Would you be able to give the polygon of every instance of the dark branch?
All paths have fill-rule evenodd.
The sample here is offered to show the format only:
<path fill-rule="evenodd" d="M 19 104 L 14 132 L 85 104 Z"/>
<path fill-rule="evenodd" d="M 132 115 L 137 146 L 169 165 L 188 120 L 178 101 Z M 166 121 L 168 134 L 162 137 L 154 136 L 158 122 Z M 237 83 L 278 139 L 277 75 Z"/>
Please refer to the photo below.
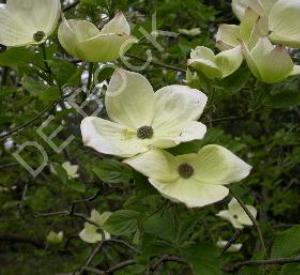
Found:
<path fill-rule="evenodd" d="M 223 269 L 225 270 L 225 271 L 234 273 L 240 269 L 241 267 L 246 266 L 266 265 L 284 265 L 284 264 L 300 262 L 300 255 L 289 258 L 280 258 L 276 259 L 260 260 L 250 260 L 242 262 L 239 262 L 233 265 L 232 267 Z"/>

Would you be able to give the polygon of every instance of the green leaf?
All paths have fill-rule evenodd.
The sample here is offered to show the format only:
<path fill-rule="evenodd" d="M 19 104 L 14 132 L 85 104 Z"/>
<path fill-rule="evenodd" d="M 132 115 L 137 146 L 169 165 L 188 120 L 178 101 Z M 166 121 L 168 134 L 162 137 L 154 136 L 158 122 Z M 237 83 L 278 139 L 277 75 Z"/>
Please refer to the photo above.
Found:
<path fill-rule="evenodd" d="M 103 227 L 106 231 L 114 235 L 127 235 L 136 232 L 138 228 L 138 219 L 140 215 L 140 213 L 136 211 L 130 210 L 120 210 L 115 212 L 108 218 Z"/>
<path fill-rule="evenodd" d="M 271 257 L 273 258 L 284 257 L 289 257 L 294 255 L 300 252 L 300 224 L 282 232 L 276 234 L 276 237 L 272 247 Z"/>
<path fill-rule="evenodd" d="M 126 166 L 118 161 L 116 160 L 110 159 L 106 159 L 108 160 L 104 160 L 97 162 L 97 166 L 95 166 L 92 170 L 96 175 L 96 176 L 104 182 L 109 183 L 127 183 L 133 178 L 131 169 Z"/>
<path fill-rule="evenodd" d="M 188 262 L 192 269 L 194 275 L 217 275 L 221 274 L 220 269 L 220 264 L 219 262 L 217 250 L 215 246 L 208 244 L 203 244 L 196 244 L 184 249 L 182 257 Z"/>
<path fill-rule="evenodd" d="M 70 180 L 67 182 L 67 186 L 74 190 L 75 191 L 79 192 L 80 193 L 85 193 L 86 189 L 86 185 L 83 183 L 79 181 L 74 180 Z"/>
<path fill-rule="evenodd" d="M 266 105 L 269 105 L 275 108 L 283 108 L 292 107 L 300 105 L 300 94 L 298 90 L 288 90 L 284 91 L 274 95 L 268 95 L 268 97 L 266 99 Z"/>
<path fill-rule="evenodd" d="M 28 48 L 22 47 L 17 47 L 15 48 L 11 48 L 2 53 L 0 53 L 0 65 L 4 66 L 13 67 L 20 65 L 23 65 L 32 61 L 34 57 L 34 53 L 29 50 Z"/>
<path fill-rule="evenodd" d="M 58 82 L 59 86 L 68 85 L 75 86 L 79 84 L 81 80 L 81 77 L 82 69 L 78 69 L 75 65 L 66 61 L 57 59 L 55 59 L 47 61 L 51 69 L 51 71 L 54 75 L 56 81 Z"/>

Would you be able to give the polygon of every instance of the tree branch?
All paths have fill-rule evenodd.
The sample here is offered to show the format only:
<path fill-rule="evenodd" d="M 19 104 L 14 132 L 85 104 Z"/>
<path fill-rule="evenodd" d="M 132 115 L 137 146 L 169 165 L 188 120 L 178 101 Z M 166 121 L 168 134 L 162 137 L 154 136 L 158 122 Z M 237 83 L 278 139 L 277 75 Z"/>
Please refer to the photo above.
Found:
<path fill-rule="evenodd" d="M 241 267 L 246 266 L 266 265 L 284 265 L 284 264 L 300 262 L 300 255 L 299 255 L 289 258 L 267 259 L 269 260 L 250 260 L 242 262 L 235 263 L 232 267 L 228 268 L 223 269 L 228 272 L 234 273 L 240 269 Z"/>

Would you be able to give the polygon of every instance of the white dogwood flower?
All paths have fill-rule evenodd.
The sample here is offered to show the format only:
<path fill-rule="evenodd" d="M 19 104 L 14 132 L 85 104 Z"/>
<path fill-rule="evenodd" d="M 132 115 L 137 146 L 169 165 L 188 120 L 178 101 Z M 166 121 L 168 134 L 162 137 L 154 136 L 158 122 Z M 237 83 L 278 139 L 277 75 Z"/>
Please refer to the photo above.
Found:
<path fill-rule="evenodd" d="M 243 48 L 243 52 L 249 68 L 254 76 L 260 80 L 267 83 L 276 83 L 284 80 L 290 76 L 292 76 L 300 74 L 300 65 L 294 65 L 293 61 L 285 47 L 281 45 L 273 46 L 267 37 L 263 37 L 265 38 L 260 38 L 254 48 L 250 50 L 245 44 Z"/>
<path fill-rule="evenodd" d="M 223 199 L 228 195 L 229 191 L 225 185 L 240 181 L 250 174 L 251 166 L 246 163 L 224 147 L 217 145 L 208 145 L 200 149 L 198 153 L 174 156 L 167 152 L 160 150 L 152 150 L 148 152 L 128 159 L 123 161 L 149 178 L 149 182 L 165 197 L 176 202 L 182 202 L 188 207 L 200 207 L 214 203 Z"/>
<path fill-rule="evenodd" d="M 62 166 L 66 172 L 69 178 L 77 178 L 79 177 L 78 170 L 79 166 L 77 165 L 72 165 L 69 161 L 62 163 Z"/>
<path fill-rule="evenodd" d="M 50 244 L 57 245 L 62 243 L 63 241 L 64 235 L 63 231 L 60 231 L 57 233 L 53 231 L 50 231 L 46 237 L 47 242 Z"/>
<path fill-rule="evenodd" d="M 248 20 L 246 14 L 248 9 L 250 9 L 257 14 L 258 20 L 252 22 L 255 24 L 259 21 L 264 21 L 266 32 L 264 31 L 269 37 L 271 41 L 275 43 L 280 44 L 294 48 L 300 48 L 300 2 L 296 0 L 232 0 L 232 7 L 234 12 L 241 21 Z"/>
<path fill-rule="evenodd" d="M 96 243 L 102 241 L 104 236 L 105 240 L 110 238 L 110 234 L 102 229 L 103 226 L 111 214 L 110 212 L 105 212 L 101 214 L 97 211 L 94 208 L 91 212 L 91 214 L 90 221 L 94 223 L 93 224 L 88 222 L 84 223 L 84 229 L 79 233 L 79 237 L 85 242 L 90 243 Z"/>
<path fill-rule="evenodd" d="M 241 45 L 236 47 L 222 52 L 216 55 L 214 53 L 210 48 L 199 46 L 192 50 L 190 59 L 188 61 L 188 65 L 203 73 L 206 77 L 210 79 L 219 78 L 224 78 L 230 75 L 236 71 L 241 65 L 243 61 L 243 55 L 241 49 Z"/>
<path fill-rule="evenodd" d="M 59 20 L 61 11 L 61 5 L 59 0 L 7 0 L 7 4 L 0 4 L 0 44 L 7 46 L 23 46 L 43 43 L 47 38 L 55 29 Z"/>
<path fill-rule="evenodd" d="M 81 124 L 81 131 L 84 144 L 92 148 L 101 153 L 115 155 L 122 157 L 130 157 L 147 151 L 152 148 L 170 148 L 187 141 L 202 139 L 206 132 L 206 126 L 197 121 L 202 113 L 207 101 L 207 96 L 198 90 L 192 89 L 186 86 L 176 85 L 168 86 L 161 89 L 154 93 L 153 88 L 146 78 L 139 74 L 127 71 L 118 68 L 114 73 L 108 87 L 105 98 L 105 104 L 108 116 L 112 121 L 106 120 L 96 117 L 88 117 L 83 120 Z"/>
<path fill-rule="evenodd" d="M 58 31 L 58 37 L 61 44 L 66 51 L 71 55 L 80 59 L 92 62 L 101 62 L 112 61 L 125 54 L 125 53 L 133 44 L 137 42 L 136 38 L 130 35 L 130 26 L 122 12 L 118 12 L 116 16 L 103 27 L 101 31 L 93 24 L 85 20 L 77 20 L 73 19 L 69 20 L 63 19 Z"/>
<path fill-rule="evenodd" d="M 229 221 L 236 229 L 243 229 L 245 225 L 246 226 L 252 226 L 253 224 L 251 220 L 247 214 L 235 198 L 234 198 L 229 202 L 228 206 L 228 210 L 223 210 L 218 213 L 217 216 Z M 249 205 L 246 205 L 247 208 L 253 216 L 255 219 L 257 215 L 257 211 L 254 206 Z"/>

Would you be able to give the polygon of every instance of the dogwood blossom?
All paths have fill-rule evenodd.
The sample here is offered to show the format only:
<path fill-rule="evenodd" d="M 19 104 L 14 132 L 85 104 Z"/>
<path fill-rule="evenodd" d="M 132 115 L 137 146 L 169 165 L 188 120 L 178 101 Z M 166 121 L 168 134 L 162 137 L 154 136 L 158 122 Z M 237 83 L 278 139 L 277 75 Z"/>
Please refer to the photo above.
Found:
<path fill-rule="evenodd" d="M 84 229 L 79 233 L 79 237 L 85 242 L 90 243 L 96 243 L 103 240 L 104 237 L 104 239 L 108 239 L 110 238 L 110 234 L 109 233 L 105 231 L 99 232 L 102 228 L 104 224 L 111 214 L 110 212 L 105 212 L 101 214 L 97 211 L 94 209 L 91 211 L 91 215 L 90 220 L 92 223 L 88 222 L 84 223 Z"/>
<path fill-rule="evenodd" d="M 58 31 L 58 37 L 61 44 L 66 51 L 71 55 L 80 59 L 92 62 L 101 62 L 112 61 L 123 55 L 133 44 L 137 42 L 136 38 L 130 35 L 130 27 L 123 13 L 120 12 L 115 15 L 115 17 L 105 25 L 104 25 L 101 31 L 93 24 L 85 20 L 77 20 L 73 19 L 69 20 L 63 19 Z"/>
<path fill-rule="evenodd" d="M 228 210 L 223 210 L 218 213 L 217 216 L 229 221 L 236 229 L 243 229 L 245 225 L 246 226 L 252 226 L 253 224 L 251 220 L 247 214 L 235 198 L 234 198 L 229 202 L 228 206 Z M 257 214 L 257 210 L 252 206 L 250 205 L 246 205 L 247 208 L 253 216 L 254 217 L 256 218 Z"/>
<path fill-rule="evenodd" d="M 264 33 L 269 36 L 270 40 L 275 43 L 295 48 L 300 48 L 300 2 L 295 0 L 232 0 L 232 7 L 234 12 L 241 21 L 245 20 L 246 14 L 247 9 L 251 8 L 250 9 L 257 14 L 258 21 L 252 23 L 257 25 L 257 22 L 262 21 L 265 29 Z"/>
<path fill-rule="evenodd" d="M 300 66 L 294 64 L 286 48 L 280 45 L 276 46 L 272 45 L 268 38 L 264 37 L 265 38 L 260 38 L 254 48 L 251 51 L 245 44 L 243 48 L 243 52 L 249 68 L 255 77 L 264 82 L 269 83 L 274 83 L 279 82 L 291 76 L 300 74 Z"/>
<path fill-rule="evenodd" d="M 242 244 L 240 243 L 236 243 L 238 244 L 231 244 L 229 248 L 225 251 L 230 252 L 236 252 L 240 251 L 241 247 L 242 249 Z M 217 247 L 221 248 L 225 248 L 227 245 L 228 241 L 224 240 L 220 238 L 219 238 L 217 242 Z"/>
<path fill-rule="evenodd" d="M 241 45 L 236 47 L 222 52 L 216 55 L 214 53 L 211 49 L 201 46 L 197 46 L 191 53 L 191 57 L 188 61 L 188 65 L 203 73 L 206 77 L 210 79 L 219 78 L 224 78 L 230 75 L 238 69 L 241 65 L 243 61 L 243 57 L 241 49 Z"/>
<path fill-rule="evenodd" d="M 223 199 L 228 195 L 229 191 L 225 185 L 242 180 L 250 174 L 251 166 L 246 163 L 224 147 L 217 145 L 208 145 L 200 149 L 198 153 L 175 156 L 167 152 L 160 150 L 152 150 L 148 152 L 128 159 L 123 161 L 136 170 L 148 177 L 150 183 L 165 197 L 176 202 L 182 202 L 188 207 L 200 207 L 214 203 Z"/>
<path fill-rule="evenodd" d="M 81 124 L 81 131 L 84 144 L 92 148 L 101 153 L 115 155 L 122 157 L 130 157 L 140 153 L 146 152 L 152 148 L 170 148 L 187 141 L 202 139 L 206 132 L 206 126 L 197 121 L 202 113 L 207 101 L 207 96 L 200 91 L 181 85 L 173 85 L 162 88 L 155 93 L 151 85 L 146 78 L 139 74 L 127 71 L 118 68 L 114 73 L 108 87 L 105 98 L 105 104 L 108 116 L 112 121 L 107 120 L 96 117 L 88 117 L 83 120 Z"/>
<path fill-rule="evenodd" d="M 64 235 L 63 231 L 60 231 L 57 233 L 53 231 L 50 231 L 46 237 L 47 242 L 50 244 L 57 245 L 62 243 L 63 241 Z"/>
<path fill-rule="evenodd" d="M 0 4 L 0 44 L 7 46 L 23 46 L 43 43 L 47 38 L 56 28 L 61 12 L 61 5 L 59 0 L 7 0 L 7 4 Z"/>
<path fill-rule="evenodd" d="M 62 163 L 62 166 L 66 172 L 69 178 L 77 178 L 79 177 L 78 172 L 78 170 L 79 166 L 77 165 L 72 165 L 69 161 Z"/>

